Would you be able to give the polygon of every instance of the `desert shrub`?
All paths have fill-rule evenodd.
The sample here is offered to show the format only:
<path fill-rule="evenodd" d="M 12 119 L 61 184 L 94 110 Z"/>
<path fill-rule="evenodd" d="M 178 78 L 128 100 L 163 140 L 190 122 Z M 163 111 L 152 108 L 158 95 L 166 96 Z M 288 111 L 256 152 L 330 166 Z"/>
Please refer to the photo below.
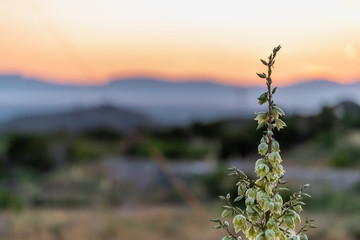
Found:
<path fill-rule="evenodd" d="M 6 153 L 7 156 L 13 165 L 23 167 L 31 168 L 38 171 L 46 171 L 50 170 L 54 168 L 55 164 L 50 157 L 48 149 L 48 143 L 46 138 L 41 136 L 31 135 L 14 135 L 10 137 L 7 148 Z"/>
<path fill-rule="evenodd" d="M 235 184 L 234 179 L 228 178 L 226 173 L 226 169 L 224 165 L 218 165 L 215 170 L 210 173 L 204 175 L 196 176 L 195 181 L 199 183 L 204 190 L 207 198 L 208 197 L 213 198 L 217 198 L 222 192 L 226 192 L 235 193 L 236 189 L 232 188 L 233 184 Z"/>
<path fill-rule="evenodd" d="M 321 132 L 314 136 L 313 142 L 315 146 L 321 149 L 322 148 L 329 148 L 334 146 L 336 141 L 336 133 L 332 130 L 327 131 Z"/>
<path fill-rule="evenodd" d="M 336 148 L 331 155 L 330 160 L 330 165 L 332 166 L 341 168 L 352 167 L 356 166 L 360 164 L 360 149 L 354 146 L 348 145 L 344 145 Z"/>
<path fill-rule="evenodd" d="M 97 129 L 93 129 L 85 131 L 82 135 L 86 138 L 92 139 L 95 140 L 110 141 L 114 141 L 122 139 L 122 135 L 119 133 L 111 129 L 105 128 L 95 128 Z"/>
<path fill-rule="evenodd" d="M 95 141 L 88 139 L 78 138 L 70 143 L 69 150 L 68 154 L 70 163 L 89 162 L 95 161 L 100 159 L 103 155 L 105 155 L 107 151 L 102 144 L 98 143 Z"/>
<path fill-rule="evenodd" d="M 0 189 L 0 210 L 9 209 L 20 210 L 24 205 L 21 198 L 10 190 L 8 189 Z"/>
<path fill-rule="evenodd" d="M 317 211 L 328 211 L 340 213 L 344 214 L 345 213 L 360 213 L 360 194 L 348 191 L 336 192 L 330 191 L 328 190 L 318 196 L 316 196 L 312 199 L 310 208 Z"/>
<path fill-rule="evenodd" d="M 186 141 L 180 140 L 167 141 L 162 139 L 152 138 L 148 138 L 144 139 L 135 143 L 127 150 L 126 154 L 130 156 L 141 157 L 152 157 L 153 151 L 156 150 L 162 153 L 166 158 L 171 159 L 200 159 L 205 157 L 210 151 L 206 145 L 200 142 L 196 142 L 194 143 Z"/>
<path fill-rule="evenodd" d="M 360 181 L 358 181 L 353 188 L 354 192 L 360 193 Z"/>

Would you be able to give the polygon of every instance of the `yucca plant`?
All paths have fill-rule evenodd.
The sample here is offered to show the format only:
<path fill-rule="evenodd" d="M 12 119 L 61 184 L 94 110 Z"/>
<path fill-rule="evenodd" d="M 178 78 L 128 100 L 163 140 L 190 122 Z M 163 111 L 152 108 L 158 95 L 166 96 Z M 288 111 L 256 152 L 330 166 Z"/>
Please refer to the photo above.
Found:
<path fill-rule="evenodd" d="M 257 130 L 264 130 L 263 135 L 258 146 L 258 152 L 261 157 L 255 162 L 255 171 L 258 178 L 254 180 L 250 178 L 241 170 L 234 167 L 229 168 L 229 175 L 237 177 L 237 196 L 232 198 L 229 193 L 225 196 L 219 196 L 225 202 L 221 216 L 223 218 L 212 219 L 211 221 L 216 223 L 215 229 L 224 229 L 227 233 L 221 240 L 234 240 L 241 239 L 244 235 L 247 239 L 254 240 L 308 240 L 307 235 L 304 233 L 310 228 L 315 228 L 311 220 L 306 220 L 302 227 L 297 228 L 296 224 L 301 224 L 301 218 L 299 214 L 303 211 L 302 206 L 306 204 L 302 201 L 304 197 L 311 197 L 303 191 L 310 185 L 308 184 L 301 186 L 299 191 L 292 194 L 286 203 L 281 195 L 282 191 L 290 191 L 282 186 L 287 183 L 283 179 L 285 172 L 281 164 L 280 147 L 274 136 L 274 130 L 280 131 L 287 124 L 280 118 L 285 115 L 283 110 L 273 102 L 273 96 L 278 88 L 272 88 L 272 82 L 271 75 L 275 62 L 275 58 L 281 47 L 280 45 L 274 48 L 267 61 L 261 59 L 260 61 L 267 67 L 267 73 L 257 73 L 258 76 L 266 81 L 267 91 L 261 94 L 258 99 L 260 105 L 267 103 L 267 111 L 257 112 L 255 119 L 258 123 Z M 246 207 L 243 209 L 236 205 L 239 201 L 244 201 Z M 226 219 L 232 217 L 231 225 Z"/>

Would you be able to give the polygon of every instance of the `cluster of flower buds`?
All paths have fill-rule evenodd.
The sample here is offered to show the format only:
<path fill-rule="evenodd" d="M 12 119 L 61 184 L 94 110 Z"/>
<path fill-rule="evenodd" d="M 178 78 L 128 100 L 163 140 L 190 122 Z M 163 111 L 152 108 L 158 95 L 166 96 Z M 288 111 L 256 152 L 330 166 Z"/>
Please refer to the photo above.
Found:
<path fill-rule="evenodd" d="M 302 191 L 310 185 L 307 184 L 301 187 L 299 192 L 294 193 L 286 203 L 281 196 L 282 191 L 289 190 L 281 186 L 287 182 L 282 180 L 285 172 L 281 164 L 282 160 L 280 153 L 280 147 L 274 136 L 275 128 L 279 131 L 286 126 L 285 122 L 280 118 L 285 115 L 284 111 L 273 102 L 273 96 L 277 88 L 271 89 L 272 82 L 271 75 L 275 60 L 275 56 L 282 46 L 277 46 L 273 51 L 266 61 L 261 59 L 262 63 L 267 66 L 267 73 L 257 73 L 258 76 L 266 80 L 267 91 L 261 94 L 258 99 L 260 105 L 268 103 L 267 112 L 257 112 L 255 119 L 258 123 L 257 130 L 265 128 L 263 135 L 258 146 L 258 152 L 261 157 L 255 162 L 255 169 L 258 179 L 254 180 L 250 179 L 240 170 L 235 167 L 228 168 L 230 175 L 235 175 L 240 179 L 237 183 L 237 195 L 232 202 L 229 194 L 219 197 L 226 202 L 222 214 L 222 218 L 233 217 L 232 225 L 235 233 L 232 232 L 228 222 L 217 219 L 210 220 L 218 224 L 214 227 L 218 229 L 224 228 L 228 234 L 221 240 L 232 240 L 241 239 L 241 235 L 251 240 L 306 240 L 308 239 L 305 233 L 309 228 L 315 228 L 311 220 L 306 220 L 305 225 L 296 232 L 296 224 L 302 223 L 299 213 L 302 211 L 303 197 L 311 197 Z M 244 210 L 235 205 L 240 201 L 245 201 L 246 210 Z"/>

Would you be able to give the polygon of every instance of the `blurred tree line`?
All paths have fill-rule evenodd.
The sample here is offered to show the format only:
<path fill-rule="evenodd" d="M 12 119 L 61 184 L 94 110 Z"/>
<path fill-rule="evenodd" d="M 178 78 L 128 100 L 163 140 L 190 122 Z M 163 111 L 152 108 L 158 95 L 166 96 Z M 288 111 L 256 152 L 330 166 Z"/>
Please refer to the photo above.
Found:
<path fill-rule="evenodd" d="M 92 171 L 99 171 L 96 163 L 108 156 L 126 156 L 135 161 L 139 158 L 146 159 L 152 157 L 155 150 L 161 152 L 168 160 L 192 160 L 215 159 L 221 164 L 234 157 L 256 159 L 253 155 L 262 134 L 259 130 L 255 133 L 256 123 L 253 119 L 233 119 L 206 123 L 194 123 L 188 126 L 178 127 L 165 127 L 161 129 L 147 130 L 141 129 L 135 132 L 128 133 L 118 132 L 111 129 L 101 128 L 79 133 L 54 132 L 46 134 L 10 133 L 1 135 L 0 146 L 0 208 L 19 208 L 24 201 L 34 205 L 52 204 L 61 206 L 90 204 L 94 201 L 104 201 L 117 203 L 123 196 L 116 195 L 125 191 L 113 191 L 114 185 L 108 184 L 105 176 L 101 176 L 97 173 L 82 175 L 78 173 L 67 173 L 62 177 L 57 176 L 59 169 L 95 164 Z M 360 167 L 360 108 L 357 104 L 346 102 L 333 107 L 324 107 L 318 114 L 310 116 L 291 115 L 286 117 L 287 128 L 275 134 L 284 152 L 303 144 L 309 144 L 317 151 L 326 152 L 327 164 L 334 167 Z M 198 180 L 205 186 L 213 186 L 206 195 L 215 196 L 219 192 L 231 184 L 223 181 L 223 177 L 218 171 Z M 358 137 L 349 142 L 344 140 L 343 136 L 359 132 Z M 55 189 L 60 190 L 49 195 L 48 193 Z M 94 195 L 102 197 L 95 199 Z M 25 190 L 18 186 L 25 186 Z M 128 190 L 128 185 L 123 188 Z"/>
<path fill-rule="evenodd" d="M 1 164 L 9 169 L 18 168 L 28 168 L 34 171 L 47 172 L 59 166 L 98 160 L 107 155 L 117 155 L 138 158 L 150 158 L 154 150 L 158 150 L 167 158 L 171 160 L 189 160 L 211 158 L 223 161 L 233 157 L 246 157 L 256 149 L 262 133 L 253 131 L 256 127 L 256 122 L 251 119 L 233 119 L 208 123 L 196 123 L 183 127 L 170 127 L 153 130 L 140 130 L 130 133 L 123 133 L 101 128 L 76 134 L 70 133 L 29 134 L 15 133 L 2 136 L 0 148 Z M 313 145 L 319 148 L 326 148 L 332 150 L 331 164 L 338 167 L 355 165 L 359 163 L 360 150 L 355 146 L 346 144 L 335 147 L 336 139 L 346 131 L 360 128 L 360 107 L 356 104 L 349 102 L 345 102 L 334 107 L 324 107 L 319 114 L 311 116 L 292 115 L 284 117 L 287 125 L 284 131 L 277 133 L 277 139 L 284 150 L 305 142 L 312 141 Z M 0 176 L 4 177 L 8 172 L 1 167 Z"/>

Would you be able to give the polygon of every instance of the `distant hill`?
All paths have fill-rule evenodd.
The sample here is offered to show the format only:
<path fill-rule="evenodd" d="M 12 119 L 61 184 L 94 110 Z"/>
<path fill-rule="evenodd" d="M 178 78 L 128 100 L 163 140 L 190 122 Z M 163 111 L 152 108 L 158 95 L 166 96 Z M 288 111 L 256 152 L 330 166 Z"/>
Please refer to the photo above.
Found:
<path fill-rule="evenodd" d="M 226 118 L 253 117 L 254 112 L 262 109 L 257 103 L 257 96 L 265 91 L 265 87 L 244 87 L 224 85 L 215 83 L 208 79 L 184 79 L 184 81 L 174 82 L 144 77 L 132 78 L 117 78 L 104 85 L 95 85 L 85 86 L 56 84 L 34 79 L 29 79 L 14 75 L 2 75 L 0 79 L 0 121 L 8 120 L 18 116 L 52 113 L 80 108 L 92 108 L 96 106 L 107 104 L 115 106 L 122 106 L 150 117 L 162 124 L 185 124 L 195 121 L 209 121 Z M 317 113 L 324 105 L 335 105 L 340 102 L 349 101 L 360 103 L 360 83 L 342 84 L 320 79 L 279 88 L 274 100 L 288 113 L 311 114 Z"/>
<path fill-rule="evenodd" d="M 43 132 L 60 131 L 76 132 L 99 128 L 103 128 L 121 132 L 128 132 L 136 129 L 143 128 L 149 129 L 158 128 L 159 124 L 142 114 L 108 105 L 107 105 L 89 109 L 66 112 L 62 112 L 54 114 L 40 115 L 15 118 L 16 119 L 0 124 L 0 131 L 5 132 Z"/>

